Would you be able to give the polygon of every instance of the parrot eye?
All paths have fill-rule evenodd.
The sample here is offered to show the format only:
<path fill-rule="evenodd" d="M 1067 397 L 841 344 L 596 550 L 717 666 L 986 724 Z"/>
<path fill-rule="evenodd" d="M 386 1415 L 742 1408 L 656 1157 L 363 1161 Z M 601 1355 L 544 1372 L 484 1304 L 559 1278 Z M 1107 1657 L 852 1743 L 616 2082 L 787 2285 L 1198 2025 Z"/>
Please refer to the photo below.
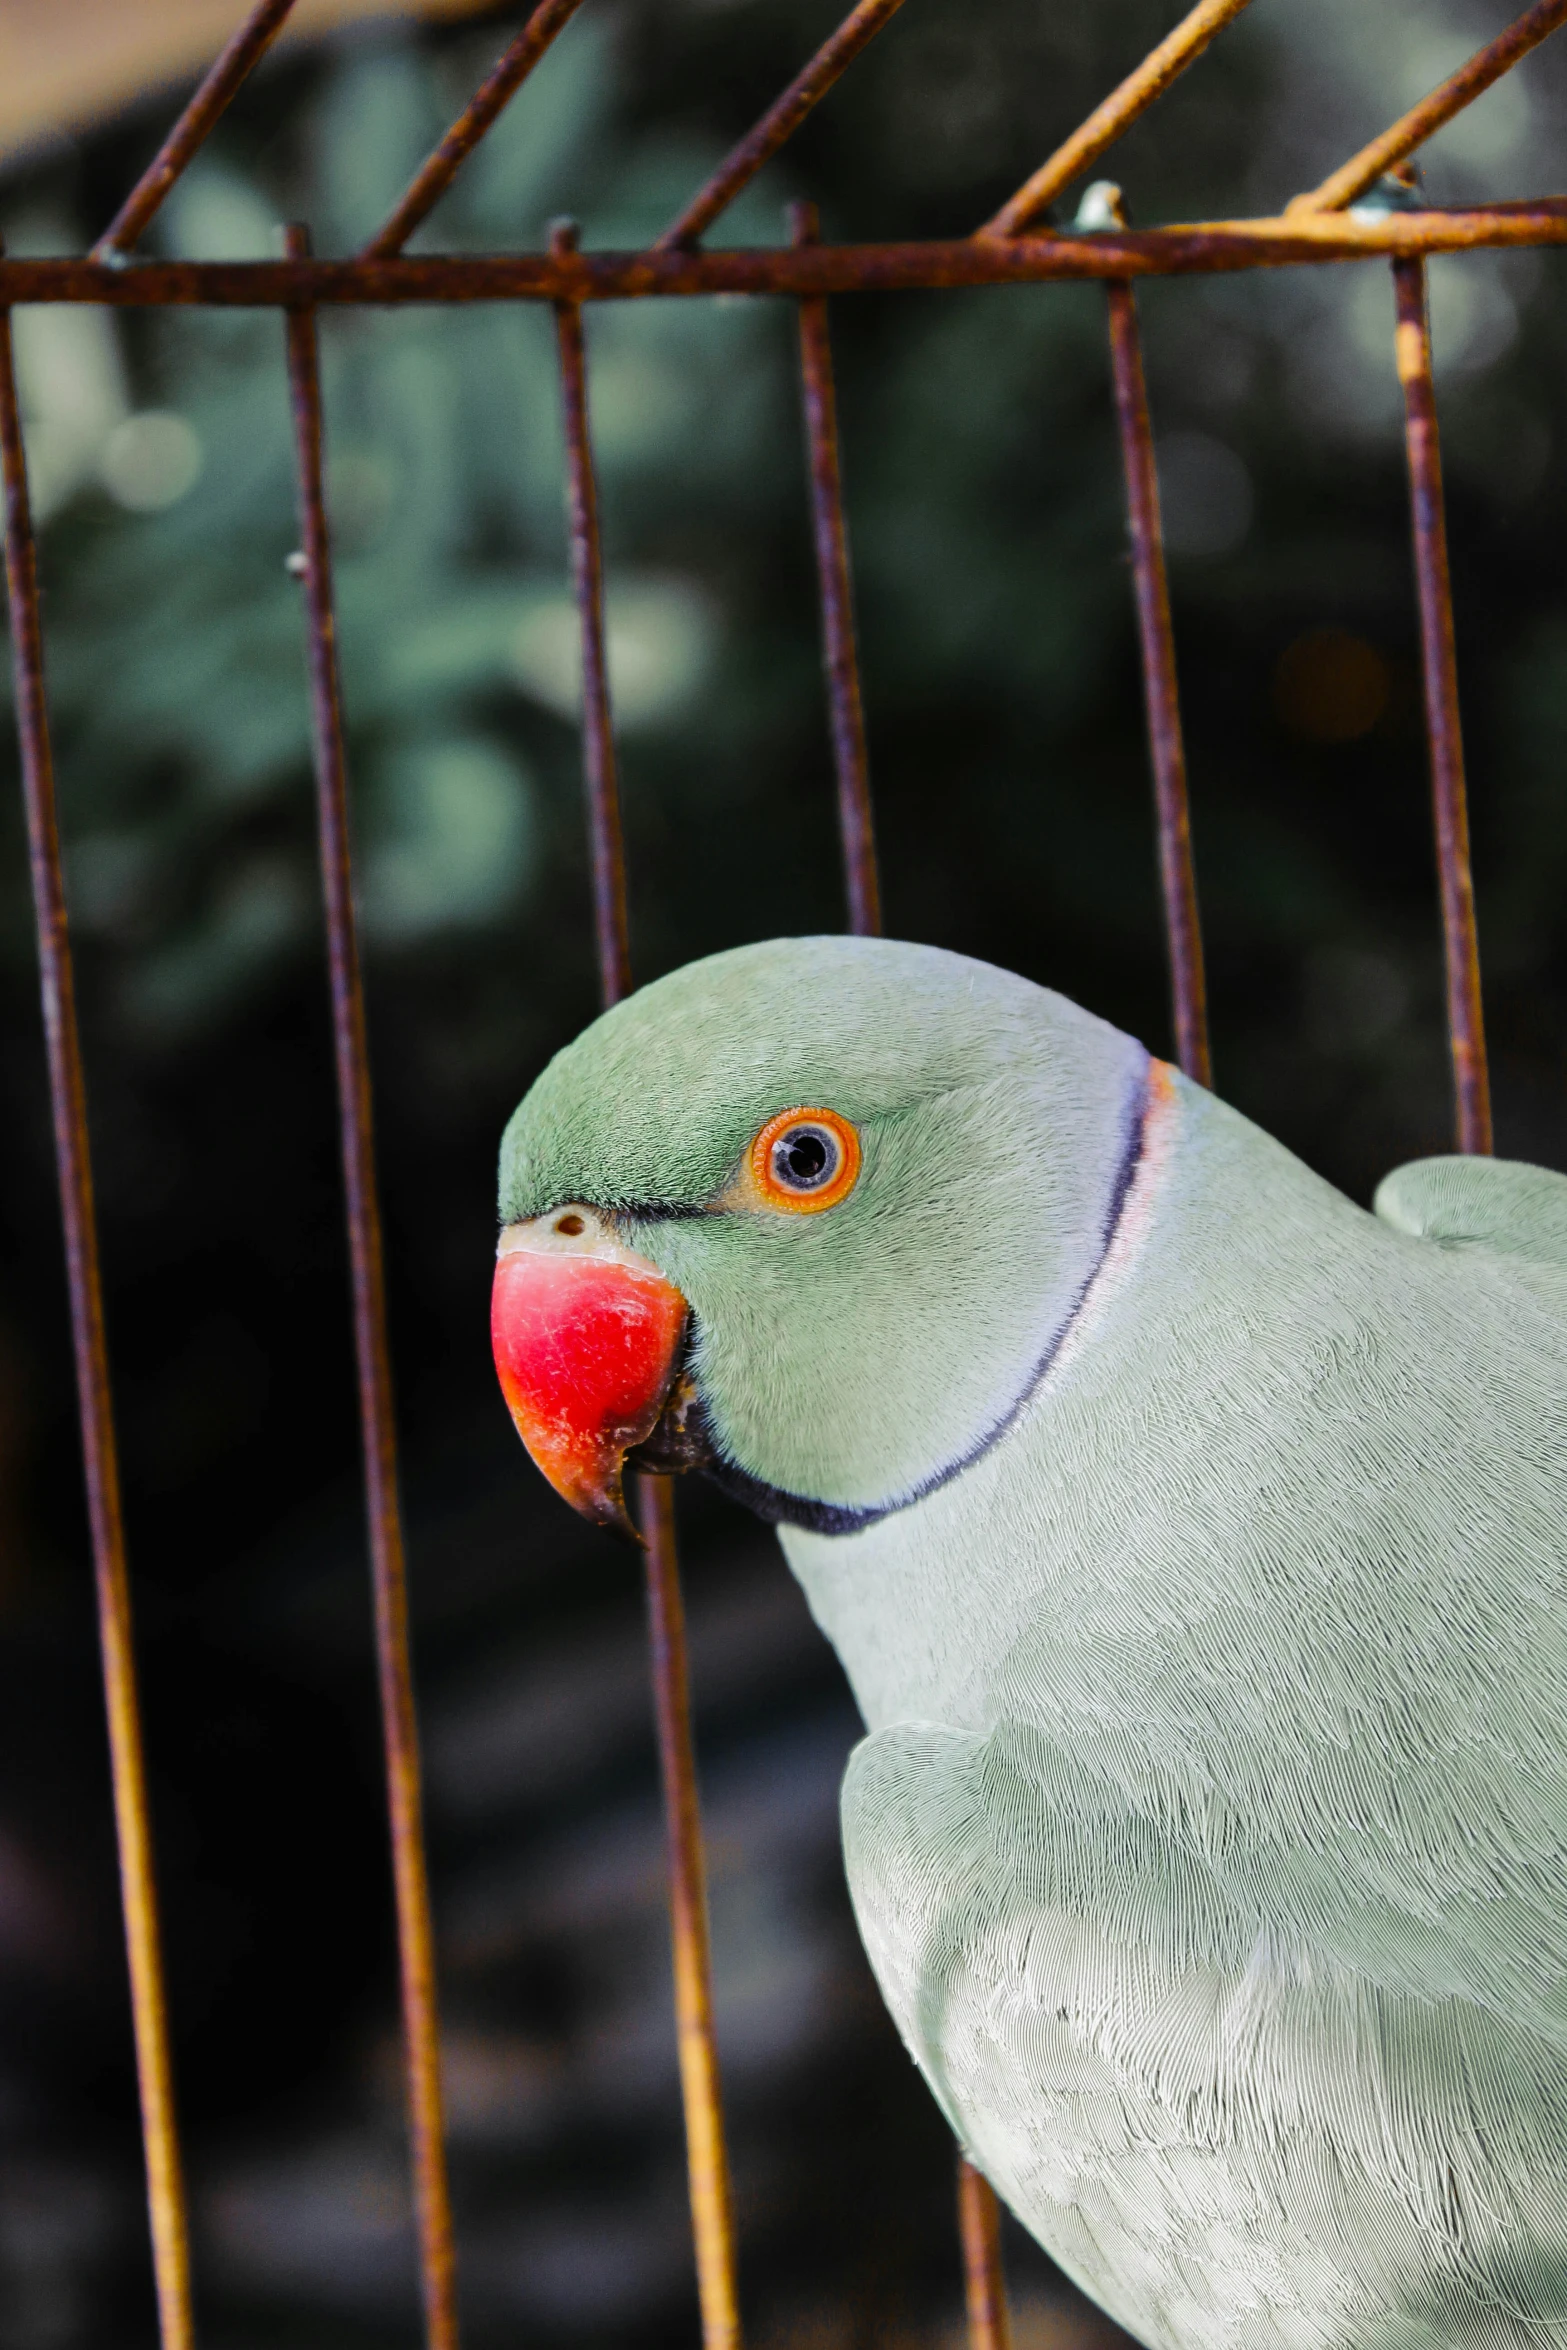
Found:
<path fill-rule="evenodd" d="M 748 1203 L 794 1213 L 814 1213 L 834 1205 L 853 1188 L 860 1170 L 861 1146 L 855 1126 L 833 1110 L 803 1106 L 778 1113 L 757 1134 L 748 1153 Z"/>
<path fill-rule="evenodd" d="M 841 1157 L 841 1148 L 831 1132 L 817 1125 L 799 1125 L 789 1129 L 774 1143 L 771 1158 L 771 1171 L 775 1181 L 784 1187 L 804 1191 L 818 1189 L 836 1173 Z"/>

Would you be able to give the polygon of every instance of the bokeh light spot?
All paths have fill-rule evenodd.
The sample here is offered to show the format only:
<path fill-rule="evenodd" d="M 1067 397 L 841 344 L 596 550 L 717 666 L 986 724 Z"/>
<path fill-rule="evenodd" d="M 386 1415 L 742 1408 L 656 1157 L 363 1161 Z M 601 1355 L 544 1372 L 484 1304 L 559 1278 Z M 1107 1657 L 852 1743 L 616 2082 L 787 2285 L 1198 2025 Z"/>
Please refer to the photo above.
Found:
<path fill-rule="evenodd" d="M 186 419 L 172 412 L 149 410 L 127 417 L 108 434 L 99 462 L 100 477 L 110 496 L 121 506 L 136 512 L 155 512 L 176 503 L 192 487 L 202 468 L 203 454 L 200 438 Z"/>
<path fill-rule="evenodd" d="M 1164 543 L 1171 554 L 1202 557 L 1229 554 L 1243 542 L 1252 526 L 1255 498 L 1249 472 L 1240 457 L 1223 443 L 1206 434 L 1182 431 L 1160 436 L 1157 451 Z"/>

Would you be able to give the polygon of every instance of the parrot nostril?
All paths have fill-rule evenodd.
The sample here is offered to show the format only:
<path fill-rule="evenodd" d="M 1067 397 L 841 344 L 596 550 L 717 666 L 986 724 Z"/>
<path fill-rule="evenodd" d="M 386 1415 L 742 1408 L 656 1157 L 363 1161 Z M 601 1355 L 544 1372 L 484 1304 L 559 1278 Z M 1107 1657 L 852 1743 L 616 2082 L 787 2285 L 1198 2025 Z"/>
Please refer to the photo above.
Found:
<path fill-rule="evenodd" d="M 573 1212 L 560 1217 L 555 1224 L 554 1229 L 557 1234 L 570 1237 L 580 1236 L 585 1228 L 583 1218 Z"/>

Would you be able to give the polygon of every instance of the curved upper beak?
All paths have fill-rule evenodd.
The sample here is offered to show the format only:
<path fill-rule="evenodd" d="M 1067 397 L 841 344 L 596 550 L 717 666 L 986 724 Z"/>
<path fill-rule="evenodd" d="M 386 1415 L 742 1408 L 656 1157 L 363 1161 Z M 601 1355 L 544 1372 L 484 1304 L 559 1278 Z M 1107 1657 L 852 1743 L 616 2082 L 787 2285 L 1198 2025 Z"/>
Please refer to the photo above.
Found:
<path fill-rule="evenodd" d="M 492 1340 L 499 1381 L 516 1427 L 535 1463 L 563 1498 L 589 1519 L 640 1541 L 626 1508 L 622 1483 L 626 1455 L 652 1434 L 674 1383 L 688 1310 L 683 1294 L 653 1264 L 619 1242 L 601 1214 L 574 1204 L 504 1228 L 500 1238 L 492 1301 Z"/>

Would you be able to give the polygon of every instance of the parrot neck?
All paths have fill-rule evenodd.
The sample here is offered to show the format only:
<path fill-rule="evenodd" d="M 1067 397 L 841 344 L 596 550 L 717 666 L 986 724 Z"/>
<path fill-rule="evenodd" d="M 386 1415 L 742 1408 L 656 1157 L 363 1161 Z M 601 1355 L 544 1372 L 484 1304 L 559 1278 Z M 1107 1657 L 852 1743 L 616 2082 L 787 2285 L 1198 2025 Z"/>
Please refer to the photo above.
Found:
<path fill-rule="evenodd" d="M 1179 1604 L 1183 1562 L 1168 1555 L 1172 1525 L 1205 1493 L 1212 1511 L 1238 1508 L 1278 1455 L 1277 1417 L 1235 1401 L 1288 1374 L 1298 1326 L 1311 1320 L 1335 1254 L 1354 1257 L 1347 1278 L 1362 1281 L 1372 1221 L 1239 1115 L 1172 1072 L 1162 1086 L 1110 1245 L 1043 1379 L 999 1439 L 940 1489 L 843 1537 L 781 1526 L 785 1554 L 846 1668 L 869 1725 L 914 1718 L 980 1729 L 1018 1700 L 1010 1688 L 1020 1644 L 1045 1640 L 1082 1669 L 1085 1709 L 1103 1718 L 1136 1694 L 1116 1681 L 1128 1614 L 1158 1617 Z M 1228 1489 L 1214 1482 L 1223 1448 L 1236 1452 Z M 1311 1245 L 1280 1250 L 1280 1233 L 1299 1233 Z"/>
<path fill-rule="evenodd" d="M 911 1488 L 882 1502 L 859 1505 L 823 1501 L 790 1491 L 754 1476 L 710 1446 L 703 1472 L 726 1493 L 768 1523 L 833 1537 L 855 1534 L 914 1507 L 964 1475 L 1010 1434 L 1078 1339 L 1081 1326 L 1094 1315 L 1101 1290 L 1135 1254 L 1148 1219 L 1174 1122 L 1177 1070 L 1150 1057 L 1130 1103 L 1119 1160 L 1114 1172 L 1098 1253 L 1065 1312 L 1017 1390 L 985 1429 Z"/>

